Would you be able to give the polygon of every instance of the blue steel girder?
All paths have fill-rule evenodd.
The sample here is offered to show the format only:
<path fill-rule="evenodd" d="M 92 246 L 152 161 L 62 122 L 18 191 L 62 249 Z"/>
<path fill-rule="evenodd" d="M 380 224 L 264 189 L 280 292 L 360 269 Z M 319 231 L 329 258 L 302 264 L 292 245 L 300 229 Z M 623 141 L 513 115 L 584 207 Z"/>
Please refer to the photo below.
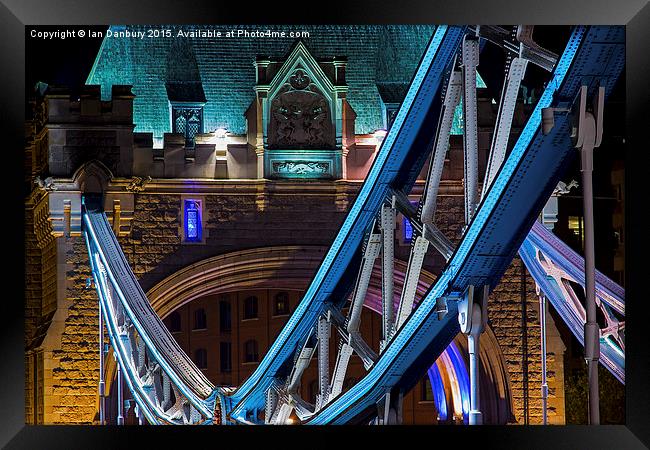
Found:
<path fill-rule="evenodd" d="M 391 389 L 398 385 L 407 390 L 435 360 L 458 332 L 457 301 L 448 301 L 448 314 L 439 321 L 435 307 L 437 299 L 444 295 L 460 295 L 470 285 L 495 287 L 563 173 L 575 150 L 570 142 L 570 125 L 568 115 L 558 116 L 554 127 L 547 136 L 541 133 L 541 109 L 549 106 L 565 108 L 571 106 L 581 85 L 587 85 L 592 92 L 601 84 L 608 95 L 624 67 L 624 28 L 614 26 L 579 27 L 575 28 L 564 52 L 554 71 L 552 79 L 546 88 L 518 140 L 482 201 L 454 254 L 439 277 L 367 375 L 349 390 L 336 398 L 309 420 L 307 424 L 326 424 L 347 423 L 367 418 L 377 401 Z"/>
<path fill-rule="evenodd" d="M 536 223 L 520 248 L 519 253 L 527 268 L 541 291 L 547 298 L 578 340 L 584 345 L 584 335 L 585 313 L 584 308 L 572 293 L 572 289 L 564 284 L 564 280 L 572 280 L 584 289 L 585 282 L 584 269 L 584 259 L 572 250 L 540 224 Z M 616 312 L 620 317 L 625 315 L 624 289 L 596 270 L 596 294 L 606 330 L 601 328 L 600 349 L 600 361 L 620 382 L 625 383 L 625 360 L 623 340 L 620 336 L 622 332 L 621 321 L 612 312 Z"/>
<path fill-rule="evenodd" d="M 254 373 L 230 396 L 230 400 L 224 405 L 233 405 L 227 416 L 245 422 L 250 421 L 248 412 L 264 408 L 265 392 L 290 361 L 301 342 L 313 326 L 328 301 L 339 301 L 344 299 L 332 299 L 332 294 L 341 290 L 339 285 L 360 247 L 365 233 L 378 211 L 390 188 L 395 187 L 404 188 L 414 181 L 432 141 L 440 107 L 439 92 L 446 71 L 449 67 L 465 32 L 465 27 L 438 26 L 415 74 L 409 90 L 348 215 L 303 298 L 276 340 L 272 345 Z"/>
<path fill-rule="evenodd" d="M 215 402 L 217 394 L 213 386 L 180 347 L 152 308 L 133 273 L 102 210 L 95 205 L 91 207 L 84 200 L 83 225 L 84 236 L 88 250 L 90 263 L 114 354 L 139 410 L 150 424 L 167 424 L 184 423 L 209 424 L 213 422 Z M 162 405 L 161 398 L 164 389 L 174 389 L 175 404 Z M 149 360 L 149 364 L 139 365 L 145 360 Z"/>

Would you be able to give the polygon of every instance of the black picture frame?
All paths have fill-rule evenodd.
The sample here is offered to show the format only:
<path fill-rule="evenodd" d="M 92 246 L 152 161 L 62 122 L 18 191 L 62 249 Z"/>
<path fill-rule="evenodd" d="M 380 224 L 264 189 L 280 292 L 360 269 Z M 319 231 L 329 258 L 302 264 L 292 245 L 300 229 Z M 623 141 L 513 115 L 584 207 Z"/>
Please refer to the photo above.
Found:
<path fill-rule="evenodd" d="M 333 2 L 329 3 L 297 2 L 282 4 L 272 1 L 263 6 L 241 2 L 150 0 L 137 2 L 122 0 L 105 1 L 93 0 L 1 0 L 0 5 L 0 121 L 3 127 L 4 164 L 3 203 L 8 204 L 3 221 L 8 228 L 3 235 L 5 243 L 3 278 L 3 321 L 0 330 L 0 399 L 0 444 L 9 448 L 130 448 L 142 445 L 152 448 L 209 445 L 214 446 L 310 448 L 431 445 L 453 445 L 462 447 L 536 449 L 628 449 L 650 447 L 650 368 L 650 340 L 647 335 L 648 301 L 641 291 L 643 275 L 643 207 L 645 202 L 644 161 L 648 151 L 647 139 L 650 73 L 650 7 L 646 0 L 611 1 L 607 0 L 524 0 L 381 1 Z M 628 299 L 626 317 L 626 426 L 400 427 L 336 427 L 317 429 L 302 427 L 208 427 L 198 430 L 193 428 L 29 426 L 24 425 L 24 402 L 23 283 L 14 280 L 24 280 L 23 222 L 24 200 L 20 194 L 23 170 L 25 25 L 99 24 L 104 23 L 165 23 L 266 24 L 434 23 L 457 24 L 476 23 L 499 24 L 607 24 L 626 25 L 626 107 L 627 113 L 626 164 L 626 295 Z"/>

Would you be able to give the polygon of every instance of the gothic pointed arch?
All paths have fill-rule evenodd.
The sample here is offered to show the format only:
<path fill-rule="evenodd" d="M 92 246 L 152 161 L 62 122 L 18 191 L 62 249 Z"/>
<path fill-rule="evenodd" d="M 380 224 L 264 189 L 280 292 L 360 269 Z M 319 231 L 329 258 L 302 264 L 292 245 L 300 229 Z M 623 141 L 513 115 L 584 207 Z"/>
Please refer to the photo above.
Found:
<path fill-rule="evenodd" d="M 258 97 L 247 113 L 249 124 L 250 143 L 256 147 L 256 153 L 263 158 L 258 175 L 268 178 L 339 178 L 343 175 L 342 158 L 347 137 L 352 132 L 350 125 L 343 121 L 344 110 L 351 115 L 346 101 L 347 85 L 345 81 L 345 67 L 348 61 L 342 57 L 332 57 L 317 62 L 302 41 L 298 40 L 284 61 L 274 61 L 265 57 L 258 57 L 255 63 L 257 74 L 256 92 Z"/>
<path fill-rule="evenodd" d="M 110 169 L 100 161 L 95 159 L 87 162 L 80 166 L 75 172 L 73 176 L 73 181 L 76 187 L 80 190 L 82 194 L 102 194 L 106 189 L 109 183 L 113 179 L 113 175 Z"/>

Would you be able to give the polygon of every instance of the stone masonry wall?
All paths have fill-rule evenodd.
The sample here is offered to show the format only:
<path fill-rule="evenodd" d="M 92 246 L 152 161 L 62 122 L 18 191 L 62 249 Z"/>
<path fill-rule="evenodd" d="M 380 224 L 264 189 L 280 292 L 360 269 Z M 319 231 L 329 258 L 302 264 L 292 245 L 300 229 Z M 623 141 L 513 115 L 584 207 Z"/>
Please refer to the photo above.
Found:
<path fill-rule="evenodd" d="M 501 347 L 510 379 L 511 387 L 512 411 L 518 424 L 541 423 L 541 378 L 540 333 L 538 317 L 535 308 L 537 301 L 534 283 L 518 256 L 506 271 L 500 283 L 490 296 L 488 306 L 489 323 Z"/>
<path fill-rule="evenodd" d="M 38 347 L 45 336 L 47 325 L 56 311 L 56 291 L 57 287 L 56 272 L 56 243 L 54 238 L 50 233 L 49 225 L 40 212 L 38 198 L 33 198 L 27 205 L 25 212 L 25 325 L 24 343 L 26 353 L 25 362 L 26 389 L 25 394 L 25 417 L 26 423 L 36 423 L 43 418 L 43 404 L 42 397 L 43 385 L 42 364 L 43 356 Z"/>
<path fill-rule="evenodd" d="M 259 195 L 229 194 L 203 195 L 205 220 L 204 224 L 205 244 L 182 243 L 182 195 L 143 193 L 136 194 L 131 234 L 119 239 L 123 250 L 145 292 L 167 276 L 190 264 L 215 255 L 248 248 L 279 245 L 329 245 L 345 217 L 347 208 L 340 208 L 340 197 L 332 191 L 308 195 L 292 193 L 265 195 L 262 202 Z M 86 288 L 86 279 L 91 276 L 84 241 L 79 237 L 66 238 L 67 245 L 59 247 L 65 249 L 66 279 L 65 295 L 67 308 L 65 312 L 59 346 L 52 349 L 51 413 L 46 421 L 52 423 L 92 423 L 95 418 L 97 403 L 98 366 L 97 299 L 94 290 Z M 489 300 L 489 322 L 501 346 L 510 380 L 513 413 L 516 423 L 541 423 L 541 392 L 540 332 L 534 283 L 517 257 L 506 273 Z M 455 243 L 460 235 L 463 212 L 461 196 L 440 196 L 438 225 Z M 551 357 L 549 372 L 551 381 L 556 370 Z M 437 260 L 429 260 L 427 266 L 437 266 Z M 522 322 L 522 313 L 525 309 L 526 320 Z"/>
<path fill-rule="evenodd" d="M 296 244 L 328 245 L 345 217 L 345 211 L 338 207 L 336 193 L 310 197 L 296 194 L 267 196 L 265 208 L 260 212 L 255 195 L 221 195 L 205 196 L 205 244 L 182 244 L 181 221 L 181 195 L 176 195 L 137 194 L 131 235 L 119 239 L 121 246 L 135 274 L 140 280 L 145 291 L 164 278 L 189 264 L 211 256 L 241 249 L 265 246 Z M 82 237 L 59 238 L 68 244 L 61 247 L 67 269 L 65 275 L 65 303 L 59 343 L 45 350 L 47 354 L 51 354 L 50 385 L 46 392 L 50 406 L 45 423 L 66 423 L 89 424 L 96 420 L 98 373 L 98 310 L 96 292 L 86 287 L 86 281 L 91 275 L 85 244 Z"/>
<path fill-rule="evenodd" d="M 91 275 L 85 243 L 80 236 L 70 238 L 58 238 L 67 240 L 65 260 L 68 269 L 66 273 L 66 299 L 67 309 L 60 339 L 60 347 L 51 349 L 53 366 L 51 370 L 52 375 L 52 409 L 50 419 L 52 423 L 66 423 L 91 424 L 95 418 L 97 407 L 97 390 L 99 375 L 98 340 L 98 301 L 94 289 L 86 287 L 86 281 Z"/>

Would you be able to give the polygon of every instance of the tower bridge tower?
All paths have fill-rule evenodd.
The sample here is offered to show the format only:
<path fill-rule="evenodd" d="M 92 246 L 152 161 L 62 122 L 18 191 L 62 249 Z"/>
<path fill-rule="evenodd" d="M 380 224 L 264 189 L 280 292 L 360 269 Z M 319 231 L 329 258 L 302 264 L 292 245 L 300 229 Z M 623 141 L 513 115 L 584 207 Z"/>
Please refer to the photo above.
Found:
<path fill-rule="evenodd" d="M 151 49 L 145 40 L 121 44 L 104 43 L 80 99 L 73 99 L 64 91 L 51 86 L 39 101 L 28 150 L 34 180 L 26 205 L 27 279 L 27 423 L 96 423 L 98 419 L 98 309 L 95 291 L 89 288 L 90 268 L 81 233 L 81 200 L 85 194 L 101 194 L 104 210 L 129 264 L 154 308 L 182 347 L 213 384 L 236 386 L 251 374 L 295 308 L 360 189 L 417 63 L 411 56 L 422 51 L 433 27 L 364 27 L 354 30 L 332 27 L 332 35 L 350 33 L 349 39 L 335 41 L 322 33 L 304 42 L 270 41 L 265 54 L 236 41 L 220 41 L 219 45 L 196 39 L 181 47 L 165 41 Z M 480 351 L 484 423 L 542 423 L 541 408 L 538 304 L 534 284 L 521 260 L 516 258 L 489 299 L 488 334 Z M 459 334 L 446 356 L 435 364 L 441 390 L 434 391 L 429 373 L 403 399 L 403 423 L 463 422 L 467 414 L 462 391 L 466 378 L 467 341 Z M 441 182 L 436 225 L 455 244 L 464 226 L 462 136 L 452 135 Z M 562 342 L 552 320 L 548 322 L 550 423 L 564 423 Z M 485 172 L 497 105 L 479 88 L 478 110 L 479 173 Z M 380 266 L 376 266 L 361 331 L 367 342 L 379 347 L 381 318 L 370 305 L 381 297 Z M 398 213 L 395 239 L 396 291 L 401 290 L 411 242 L 408 220 Z M 419 300 L 445 263 L 439 255 L 428 255 L 415 301 Z M 303 399 L 316 396 L 317 368 L 312 364 L 301 387 Z M 532 107 L 519 100 L 512 134 L 518 134 Z M 344 386 L 352 385 L 365 373 L 361 359 L 352 361 Z M 384 48 L 392 48 L 402 64 L 371 64 L 376 58 L 385 58 Z M 113 401 L 115 364 L 107 357 L 107 390 Z M 425 169 L 409 194 L 413 201 L 424 191 Z M 193 71 L 172 71 L 174 58 L 192 63 Z M 147 74 L 161 75 L 156 85 Z M 109 401 L 108 414 L 117 407 Z M 221 67 L 213 67 L 218 54 Z M 135 70 L 132 61 L 143 64 Z"/>

